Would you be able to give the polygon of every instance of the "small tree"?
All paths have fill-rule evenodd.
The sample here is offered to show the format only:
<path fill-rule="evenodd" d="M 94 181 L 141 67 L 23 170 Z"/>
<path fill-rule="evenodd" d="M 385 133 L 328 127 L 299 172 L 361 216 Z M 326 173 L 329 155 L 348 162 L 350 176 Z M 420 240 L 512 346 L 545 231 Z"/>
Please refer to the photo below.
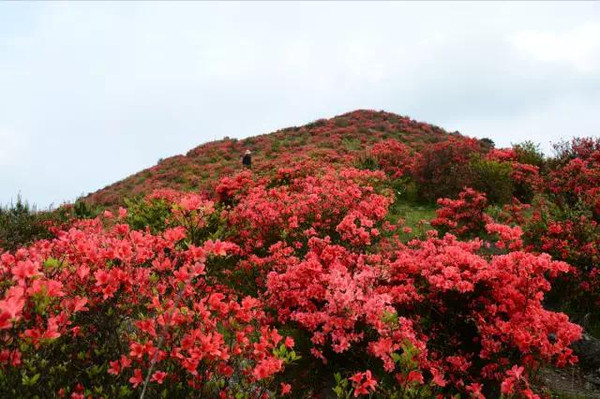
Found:
<path fill-rule="evenodd" d="M 14 250 L 22 246 L 38 239 L 47 238 L 51 235 L 48 229 L 47 223 L 43 223 L 49 218 L 44 214 L 39 212 L 18 196 L 16 203 L 10 205 L 5 207 L 0 207 L 0 248 L 7 250 Z"/>

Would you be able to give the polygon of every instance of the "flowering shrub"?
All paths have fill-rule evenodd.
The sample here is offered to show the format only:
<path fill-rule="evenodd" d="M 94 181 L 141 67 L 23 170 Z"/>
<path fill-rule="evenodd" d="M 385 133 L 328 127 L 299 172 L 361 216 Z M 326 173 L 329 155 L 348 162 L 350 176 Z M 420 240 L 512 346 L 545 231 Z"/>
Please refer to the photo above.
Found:
<path fill-rule="evenodd" d="M 542 184 L 542 180 L 539 171 L 539 167 L 533 165 L 516 162 L 512 163 L 512 171 L 511 176 L 514 183 L 514 196 L 520 201 L 528 203 L 532 201 L 536 193 L 539 192 Z"/>
<path fill-rule="evenodd" d="M 225 177 L 221 179 L 215 190 L 219 201 L 225 203 L 230 203 L 236 195 L 238 196 L 247 192 L 250 188 L 254 186 L 254 182 L 250 171 L 246 170 L 235 175 L 233 178 Z"/>
<path fill-rule="evenodd" d="M 600 150 L 593 152 L 586 158 L 578 157 L 568 161 L 565 165 L 555 169 L 550 172 L 548 177 L 547 188 L 559 206 L 575 206 L 578 201 L 582 200 L 595 207 L 600 193 Z"/>
<path fill-rule="evenodd" d="M 414 167 L 413 173 L 418 186 L 420 196 L 424 199 L 432 201 L 442 197 L 456 196 L 465 185 L 469 185 L 471 181 L 471 172 L 469 164 L 472 156 L 483 153 L 482 143 L 473 139 L 463 139 L 451 138 L 441 142 L 427 146 L 421 151 L 420 156 Z"/>
<path fill-rule="evenodd" d="M 418 155 L 414 154 L 408 146 L 394 139 L 389 139 L 373 145 L 371 152 L 377 161 L 379 167 L 394 179 L 402 177 L 408 174 L 413 168 L 413 166 Z"/>
<path fill-rule="evenodd" d="M 512 162 L 517 160 L 517 154 L 513 148 L 503 148 L 499 149 L 491 149 L 486 155 L 486 159 L 491 161 L 504 162 Z"/>
<path fill-rule="evenodd" d="M 438 203 L 441 207 L 436 210 L 437 217 L 431 221 L 432 226 L 437 227 L 446 232 L 451 232 L 459 236 L 476 235 L 484 231 L 485 224 L 490 222 L 490 218 L 484 212 L 487 206 L 487 198 L 484 194 L 467 187 L 459 194 L 458 199 L 442 198 L 438 199 Z"/>
<path fill-rule="evenodd" d="M 283 238 L 289 243 L 296 245 L 304 245 L 311 236 L 343 236 L 350 239 L 353 245 L 368 245 L 380 235 L 376 223 L 383 220 L 392 201 L 387 192 L 377 193 L 376 188 L 386 178 L 382 172 L 361 171 L 349 168 L 338 171 L 328 169 L 321 177 L 311 176 L 295 178 L 287 185 L 268 188 L 264 185 L 258 185 L 250 190 L 246 195 L 237 199 L 238 203 L 230 212 L 228 218 L 231 228 L 236 230 L 236 240 L 245 251 L 251 251 L 257 248 L 266 248 Z"/>
<path fill-rule="evenodd" d="M 575 273 L 554 283 L 555 291 L 551 298 L 556 305 L 580 316 L 590 313 L 592 320 L 600 320 L 597 307 L 600 302 L 600 283 L 597 265 L 600 261 L 600 220 L 599 216 L 600 154 L 600 141 L 592 139 L 575 139 L 571 142 L 559 144 L 557 148 L 557 156 L 548 162 L 548 170 L 539 180 L 539 191 L 544 195 L 543 199 L 536 202 L 529 215 L 518 221 L 524 232 L 525 243 L 533 250 L 547 252 L 559 259 L 569 262 L 575 269 Z"/>

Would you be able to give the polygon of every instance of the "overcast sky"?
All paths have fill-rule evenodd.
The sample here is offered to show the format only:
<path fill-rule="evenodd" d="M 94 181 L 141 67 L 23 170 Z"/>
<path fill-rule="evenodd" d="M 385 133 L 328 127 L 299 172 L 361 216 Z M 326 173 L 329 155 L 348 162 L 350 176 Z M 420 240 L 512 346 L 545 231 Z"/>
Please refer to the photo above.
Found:
<path fill-rule="evenodd" d="M 547 151 L 550 143 L 576 135 L 597 135 L 600 110 L 600 2 L 463 3 L 233 3 L 9 3 L 0 3 L 0 203 L 8 203 L 19 194 L 42 207 L 72 200 L 155 164 L 159 158 L 183 153 L 201 143 L 226 136 L 247 137 L 361 108 L 387 110 L 472 136 L 492 138 L 500 147 L 527 139 L 540 142 Z"/>

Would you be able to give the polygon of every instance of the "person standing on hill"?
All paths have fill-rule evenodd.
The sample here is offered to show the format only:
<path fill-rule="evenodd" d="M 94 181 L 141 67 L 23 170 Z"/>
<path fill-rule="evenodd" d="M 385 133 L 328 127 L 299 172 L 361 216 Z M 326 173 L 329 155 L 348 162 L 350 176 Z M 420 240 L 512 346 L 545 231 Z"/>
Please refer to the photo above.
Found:
<path fill-rule="evenodd" d="M 251 152 L 250 150 L 246 150 L 245 153 L 242 158 L 242 162 L 243 166 L 247 168 L 251 168 Z"/>

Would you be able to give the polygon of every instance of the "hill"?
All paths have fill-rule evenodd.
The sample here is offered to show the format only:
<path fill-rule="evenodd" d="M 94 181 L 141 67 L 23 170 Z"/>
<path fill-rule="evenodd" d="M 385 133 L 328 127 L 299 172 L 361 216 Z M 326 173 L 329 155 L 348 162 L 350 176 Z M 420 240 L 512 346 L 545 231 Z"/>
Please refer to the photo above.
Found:
<path fill-rule="evenodd" d="M 447 139 L 449 135 L 461 137 L 458 133 L 449 133 L 441 128 L 388 112 L 367 110 L 358 110 L 328 119 L 321 119 L 300 127 L 289 127 L 274 132 L 240 140 L 227 138 L 198 146 L 184 155 L 178 155 L 161 160 L 154 166 L 137 173 L 87 196 L 86 201 L 93 204 L 107 206 L 122 203 L 122 198 L 148 194 L 155 189 L 195 190 L 207 188 L 219 178 L 230 175 L 240 169 L 240 156 L 247 148 L 253 152 L 253 169 L 255 173 L 263 174 L 271 172 L 281 167 L 300 164 L 307 160 L 320 160 L 335 164 L 352 164 L 359 153 L 380 141 L 393 138 L 417 150 L 426 145 Z"/>

